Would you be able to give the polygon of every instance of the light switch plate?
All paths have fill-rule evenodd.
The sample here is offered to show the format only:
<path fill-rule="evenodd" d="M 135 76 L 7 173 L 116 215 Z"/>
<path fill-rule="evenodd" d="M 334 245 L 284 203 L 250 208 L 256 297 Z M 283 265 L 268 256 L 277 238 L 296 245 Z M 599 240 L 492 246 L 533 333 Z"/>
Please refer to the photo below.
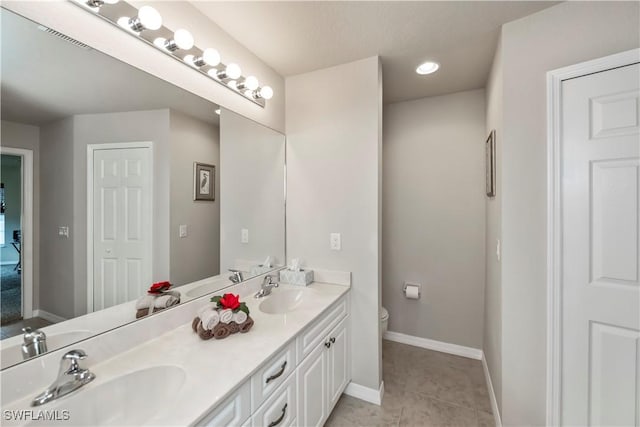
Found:
<path fill-rule="evenodd" d="M 61 237 L 68 238 L 69 236 L 69 227 L 67 226 L 59 226 L 58 229 L 58 236 Z"/>
<path fill-rule="evenodd" d="M 248 242 L 249 244 L 249 230 L 247 229 L 241 229 L 241 243 L 247 244 Z"/>
<path fill-rule="evenodd" d="M 330 236 L 330 249 L 338 251 L 341 250 L 341 234 L 339 233 L 331 233 Z"/>
<path fill-rule="evenodd" d="M 180 225 L 179 228 L 179 237 L 182 238 L 186 238 L 188 234 L 187 225 Z"/>

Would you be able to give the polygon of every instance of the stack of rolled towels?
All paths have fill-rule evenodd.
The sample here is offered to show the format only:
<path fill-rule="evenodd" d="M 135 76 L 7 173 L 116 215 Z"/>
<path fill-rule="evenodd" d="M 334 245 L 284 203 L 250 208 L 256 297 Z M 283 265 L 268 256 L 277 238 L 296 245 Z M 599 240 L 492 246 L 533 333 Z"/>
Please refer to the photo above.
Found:
<path fill-rule="evenodd" d="M 254 321 L 248 314 L 241 310 L 220 309 L 213 303 L 203 307 L 197 312 L 197 316 L 192 323 L 192 327 L 201 339 L 208 340 L 212 338 L 219 339 L 223 339 L 234 333 L 246 333 L 252 328 Z"/>
<path fill-rule="evenodd" d="M 136 319 L 141 318 L 153 313 L 160 311 L 180 303 L 180 293 L 176 291 L 163 291 L 165 292 L 154 294 L 147 294 L 139 298 L 136 302 Z"/>

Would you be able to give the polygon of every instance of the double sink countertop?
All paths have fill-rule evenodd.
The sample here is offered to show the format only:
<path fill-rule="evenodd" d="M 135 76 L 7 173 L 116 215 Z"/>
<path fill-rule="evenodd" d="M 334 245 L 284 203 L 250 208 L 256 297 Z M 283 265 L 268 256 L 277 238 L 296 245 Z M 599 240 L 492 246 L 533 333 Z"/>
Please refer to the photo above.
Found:
<path fill-rule="evenodd" d="M 2 425 L 80 425 L 88 423 L 110 425 L 192 425 L 212 410 L 241 385 L 271 357 L 350 290 L 348 286 L 314 282 L 306 287 L 281 284 L 271 295 L 256 300 L 252 292 L 239 290 L 241 301 L 246 302 L 255 324 L 247 334 L 238 333 L 221 340 L 201 340 L 191 327 L 191 322 L 182 324 L 152 339 L 94 365 L 90 355 L 80 365 L 89 369 L 96 375 L 96 379 L 73 393 L 36 408 L 30 407 L 31 399 L 43 390 L 36 390 L 32 396 L 22 398 L 3 406 L 3 411 L 21 410 L 58 412 L 59 421 L 8 421 L 4 413 Z M 302 291 L 302 298 L 293 310 L 282 314 L 266 314 L 258 308 L 262 302 L 293 290 Z M 205 303 L 194 303 L 192 309 L 194 313 Z M 51 383 L 55 378 L 58 371 L 50 371 Z M 84 344 L 80 342 L 72 347 L 82 349 Z"/>

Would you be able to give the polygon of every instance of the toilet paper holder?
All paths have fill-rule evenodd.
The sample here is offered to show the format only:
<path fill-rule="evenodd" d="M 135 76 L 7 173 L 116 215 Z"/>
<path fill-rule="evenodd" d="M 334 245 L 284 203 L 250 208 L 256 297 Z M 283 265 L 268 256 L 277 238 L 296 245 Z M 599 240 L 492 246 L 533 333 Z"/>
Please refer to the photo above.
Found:
<path fill-rule="evenodd" d="M 421 284 L 417 283 L 407 282 L 405 282 L 403 286 L 403 292 L 406 298 L 407 297 L 408 299 L 407 292 L 407 288 L 410 286 L 419 288 L 418 289 L 418 298 L 422 297 L 421 296 Z"/>

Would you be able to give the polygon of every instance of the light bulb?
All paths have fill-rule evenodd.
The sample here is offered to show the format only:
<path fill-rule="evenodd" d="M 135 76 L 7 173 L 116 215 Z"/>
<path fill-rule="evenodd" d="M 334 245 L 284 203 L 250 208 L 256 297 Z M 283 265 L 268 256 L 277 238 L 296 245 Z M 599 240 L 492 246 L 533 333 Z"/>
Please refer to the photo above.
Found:
<path fill-rule="evenodd" d="M 237 89 L 237 82 L 234 80 L 232 80 L 227 83 L 227 84 L 230 88 L 235 89 Z"/>
<path fill-rule="evenodd" d="M 420 64 L 416 69 L 416 73 L 422 75 L 430 74 L 433 73 L 439 69 L 439 64 L 435 62 L 430 61 Z"/>
<path fill-rule="evenodd" d="M 207 74 L 212 77 L 217 79 L 218 77 L 218 70 L 214 68 L 208 70 Z"/>
<path fill-rule="evenodd" d="M 257 91 L 256 91 L 258 98 L 262 98 L 266 100 L 272 99 L 273 95 L 273 91 L 271 87 L 267 86 L 264 86 Z"/>
<path fill-rule="evenodd" d="M 259 86 L 259 82 L 257 78 L 254 76 L 248 76 L 244 81 L 244 86 L 248 89 L 252 91 L 256 90 Z"/>
<path fill-rule="evenodd" d="M 241 71 L 240 67 L 236 64 L 234 63 L 230 63 L 232 64 L 228 64 L 225 70 L 225 75 L 226 73 L 227 78 L 234 79 L 238 79 L 241 75 Z"/>
<path fill-rule="evenodd" d="M 174 33 L 174 37 L 173 39 L 178 48 L 184 50 L 188 50 L 192 48 L 194 44 L 194 39 L 190 32 L 184 29 L 179 29 Z"/>
<path fill-rule="evenodd" d="M 195 55 L 189 54 L 183 57 L 184 62 L 188 64 L 188 65 L 195 66 L 194 61 L 195 57 L 193 56 Z"/>
<path fill-rule="evenodd" d="M 153 30 L 158 30 L 162 25 L 162 18 L 158 11 L 150 6 L 142 6 L 138 12 L 138 18 L 144 29 Z"/>
<path fill-rule="evenodd" d="M 206 64 L 211 66 L 215 66 L 219 64 L 221 59 L 220 56 L 219 52 L 215 49 L 211 48 L 208 48 L 203 51 L 202 60 Z"/>
<path fill-rule="evenodd" d="M 155 46 L 163 49 L 166 43 L 166 39 L 162 37 L 155 38 L 153 42 Z"/>
<path fill-rule="evenodd" d="M 109 4 L 116 4 L 120 1 L 118 0 L 104 0 L 104 3 Z"/>

